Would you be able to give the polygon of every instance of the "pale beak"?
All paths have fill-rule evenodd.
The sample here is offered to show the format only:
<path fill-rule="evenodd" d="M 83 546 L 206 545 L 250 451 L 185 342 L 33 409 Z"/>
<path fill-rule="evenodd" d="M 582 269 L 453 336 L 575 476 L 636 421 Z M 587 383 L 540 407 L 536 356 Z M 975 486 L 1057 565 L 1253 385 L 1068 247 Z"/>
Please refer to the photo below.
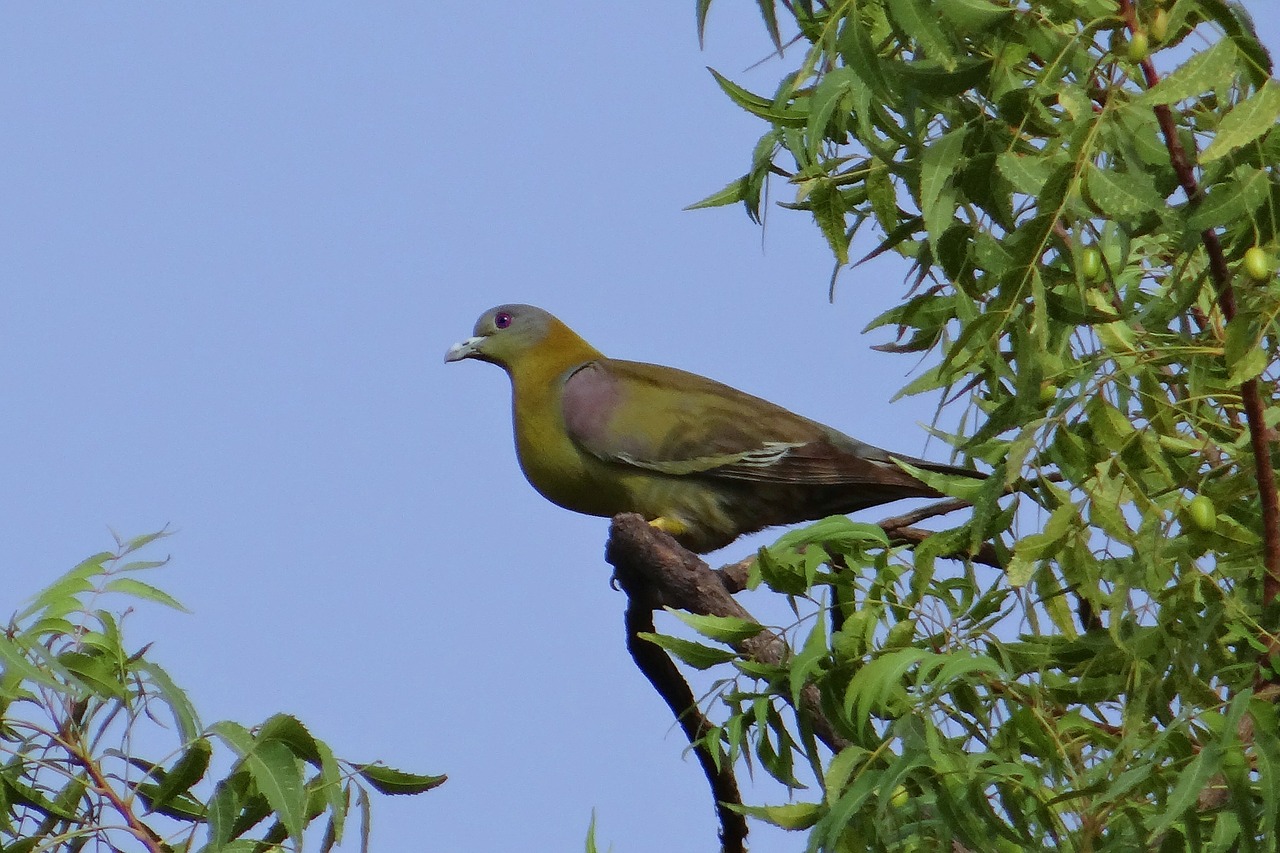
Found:
<path fill-rule="evenodd" d="M 475 336 L 455 344 L 449 348 L 445 356 L 445 363 L 458 361 L 476 355 L 479 345 L 486 339 L 482 336 Z"/>

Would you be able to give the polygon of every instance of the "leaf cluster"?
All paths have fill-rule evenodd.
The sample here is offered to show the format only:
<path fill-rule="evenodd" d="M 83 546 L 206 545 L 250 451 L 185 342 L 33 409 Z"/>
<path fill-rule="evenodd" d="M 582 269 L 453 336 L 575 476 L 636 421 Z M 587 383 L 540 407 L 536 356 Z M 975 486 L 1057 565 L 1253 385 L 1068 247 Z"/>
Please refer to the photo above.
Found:
<path fill-rule="evenodd" d="M 935 393 L 961 411 L 958 429 L 934 432 L 993 474 L 968 494 L 973 514 L 899 557 L 876 530 L 832 519 L 760 552 L 751 579 L 796 601 L 790 660 L 777 667 L 754 662 L 708 625 L 692 625 L 709 640 L 667 649 L 696 665 L 733 668 L 716 686 L 726 717 L 713 736 L 793 788 L 815 786 L 819 796 L 749 812 L 780 826 L 809 830 L 810 850 L 1004 850 L 1263 849 L 1275 835 L 1280 802 L 1274 654 L 1280 629 L 1264 531 L 1277 522 L 1262 498 L 1276 455 L 1280 219 L 1280 86 L 1242 6 L 1212 0 L 1047 0 L 872 0 L 826 3 L 758 1 L 781 57 L 796 57 L 773 94 L 756 94 L 713 71 L 728 98 L 767 124 L 745 175 L 695 207 L 739 203 L 758 221 L 767 183 L 785 179 L 796 196 L 781 206 L 810 213 L 843 270 L 856 232 L 869 227 L 881 235 L 872 256 L 892 250 L 913 260 L 915 272 L 899 304 L 868 324 L 897 334 L 880 348 L 922 359 L 923 369 L 901 394 Z M 818 687 L 825 714 L 847 744 L 833 751 L 816 742 L 798 700 L 802 686 Z M 944 560 L 988 548 L 1000 571 Z"/>
<path fill-rule="evenodd" d="M 93 555 L 54 582 L 11 619 L 0 639 L 0 849 L 10 852 L 140 849 L 151 851 L 262 851 L 300 847 L 309 827 L 324 825 L 319 848 L 326 851 L 344 837 L 352 807 L 358 807 L 361 847 L 367 849 L 370 824 L 369 787 L 384 794 L 419 794 L 442 783 L 446 777 L 407 773 L 376 764 L 359 764 L 339 759 L 296 718 L 279 713 L 252 729 L 227 720 L 203 727 L 188 696 L 150 655 L 150 646 L 131 650 L 120 627 L 126 611 L 103 609 L 100 600 L 113 594 L 181 609 L 181 605 L 161 589 L 135 577 L 168 562 L 135 558 L 137 552 L 165 534 L 159 533 L 117 542 L 117 550 Z M 157 761 L 142 757 L 159 752 Z"/>

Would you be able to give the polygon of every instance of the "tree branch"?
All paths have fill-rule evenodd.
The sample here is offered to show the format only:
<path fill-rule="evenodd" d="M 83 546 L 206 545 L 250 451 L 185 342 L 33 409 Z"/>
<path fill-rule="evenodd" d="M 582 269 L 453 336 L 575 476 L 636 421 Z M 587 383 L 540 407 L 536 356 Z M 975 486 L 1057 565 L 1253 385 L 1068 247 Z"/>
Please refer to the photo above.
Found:
<path fill-rule="evenodd" d="M 748 828 L 745 817 L 729 807 L 743 803 L 733 770 L 723 750 L 713 754 L 711 745 L 703 738 L 713 727 L 697 707 L 694 695 L 673 661 L 660 647 L 639 635 L 654 632 L 653 605 L 644 601 L 645 589 L 641 588 L 633 595 L 625 583 L 620 580 L 629 596 L 625 617 L 628 650 L 636 664 L 669 707 L 691 744 L 711 788 L 721 828 L 719 833 L 723 853 L 745 853 Z"/>
<path fill-rule="evenodd" d="M 680 546 L 672 537 L 650 525 L 639 515 L 629 513 L 614 516 L 605 558 L 614 567 L 619 585 L 632 597 L 651 610 L 665 606 L 701 615 L 730 616 L 756 622 L 753 616 L 734 599 L 719 575 L 698 557 Z M 801 712 L 817 738 L 833 751 L 838 752 L 848 744 L 822 712 L 819 691 L 811 684 L 801 689 Z M 762 632 L 734 646 L 738 652 L 759 662 L 774 665 L 782 664 L 790 655 L 790 648 L 782 636 L 763 628 Z"/>
<path fill-rule="evenodd" d="M 116 792 L 92 756 L 85 754 L 77 744 L 68 739 L 58 738 L 61 744 L 73 761 L 84 769 L 92 785 L 90 789 L 107 800 L 124 821 L 129 832 L 151 853 L 162 853 L 165 849 L 159 837 L 151 828 L 141 821 L 130 806 Z"/>
<path fill-rule="evenodd" d="M 1268 432 L 1264 422 L 1264 408 L 1256 376 L 1242 383 L 1240 393 L 1251 445 L 1262 510 L 1264 567 L 1263 604 L 1270 605 L 1280 594 L 1280 497 L 1277 493 Z M 1191 207 L 1199 206 L 1205 194 L 1196 179 L 1192 162 L 1179 137 L 1171 108 L 1162 104 L 1153 107 L 1174 171 Z M 1234 320 L 1237 311 L 1236 296 L 1220 238 L 1211 227 L 1199 233 L 1207 254 L 1211 276 L 1216 288 L 1219 307 L 1227 324 Z M 1138 32 L 1139 26 L 1131 0 L 1120 0 L 1121 11 L 1131 32 Z M 1153 62 L 1147 57 L 1140 63 L 1147 87 L 1154 87 L 1159 81 Z M 1280 651 L 1273 645 L 1272 652 Z"/>

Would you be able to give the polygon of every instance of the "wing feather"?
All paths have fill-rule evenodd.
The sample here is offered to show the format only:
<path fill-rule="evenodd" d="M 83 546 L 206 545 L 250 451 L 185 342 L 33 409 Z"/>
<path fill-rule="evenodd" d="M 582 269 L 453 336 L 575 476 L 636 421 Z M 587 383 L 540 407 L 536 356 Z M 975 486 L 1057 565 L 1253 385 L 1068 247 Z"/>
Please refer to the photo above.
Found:
<path fill-rule="evenodd" d="M 564 380 L 563 412 L 569 437 L 584 451 L 604 461 L 675 476 L 690 475 L 767 483 L 812 483 L 831 484 L 884 483 L 920 484 L 896 466 L 886 451 L 867 445 L 771 403 L 709 379 L 672 368 L 602 358 L 582 366 Z"/>

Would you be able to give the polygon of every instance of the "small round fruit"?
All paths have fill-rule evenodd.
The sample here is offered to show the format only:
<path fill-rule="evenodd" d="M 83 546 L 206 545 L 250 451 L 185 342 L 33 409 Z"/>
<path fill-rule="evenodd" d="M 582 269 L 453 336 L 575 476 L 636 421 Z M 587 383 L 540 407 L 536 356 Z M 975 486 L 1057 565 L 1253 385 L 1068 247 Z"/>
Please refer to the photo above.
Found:
<path fill-rule="evenodd" d="M 1168 34 L 1169 18 L 1168 11 L 1163 8 L 1159 8 L 1152 17 L 1149 28 L 1151 36 L 1157 43 L 1163 43 Z"/>
<path fill-rule="evenodd" d="M 892 793 L 890 802 L 893 807 L 898 808 L 902 808 L 908 803 L 910 796 L 908 790 L 902 785 L 897 785 Z"/>
<path fill-rule="evenodd" d="M 1127 53 L 1130 60 L 1137 62 L 1146 59 L 1150 53 L 1150 40 L 1146 33 L 1140 31 L 1134 33 L 1128 42 Z"/>
<path fill-rule="evenodd" d="M 890 630 L 883 645 L 885 649 L 899 648 L 907 646 L 915 636 L 916 628 L 916 623 L 914 619 L 905 619 L 895 624 Z"/>
<path fill-rule="evenodd" d="M 1187 508 L 1188 516 L 1192 526 L 1205 533 L 1213 532 L 1216 527 L 1216 509 L 1212 500 L 1204 495 L 1198 495 L 1189 502 Z"/>
<path fill-rule="evenodd" d="M 1255 280 L 1262 281 L 1269 279 L 1275 272 L 1275 261 L 1266 251 L 1256 245 L 1246 251 L 1244 257 L 1244 268 L 1248 275 Z"/>
<path fill-rule="evenodd" d="M 1091 246 L 1083 250 L 1081 257 L 1081 272 L 1084 278 L 1089 281 L 1096 281 L 1100 279 L 1102 275 L 1102 257 L 1100 251 L 1096 248 Z"/>
<path fill-rule="evenodd" d="M 1047 406 L 1051 404 L 1056 400 L 1057 394 L 1057 388 L 1053 382 L 1049 380 L 1044 380 L 1041 384 L 1039 398 L 1041 406 Z"/>

